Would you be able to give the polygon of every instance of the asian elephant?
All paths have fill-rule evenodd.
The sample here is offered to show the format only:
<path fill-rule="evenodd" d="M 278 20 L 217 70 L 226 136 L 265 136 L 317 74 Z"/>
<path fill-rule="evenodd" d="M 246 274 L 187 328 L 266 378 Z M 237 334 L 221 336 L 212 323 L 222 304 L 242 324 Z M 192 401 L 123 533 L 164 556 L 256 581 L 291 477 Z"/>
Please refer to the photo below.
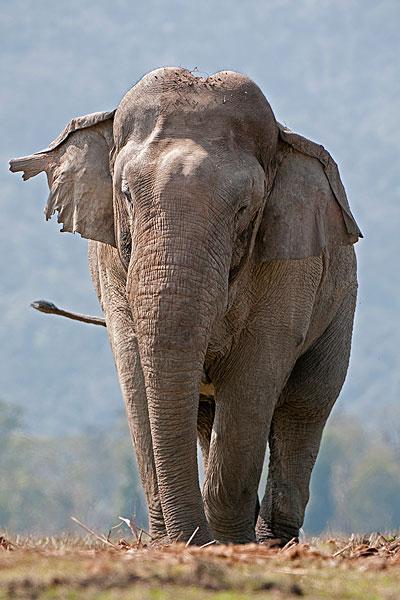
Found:
<path fill-rule="evenodd" d="M 89 267 L 105 317 L 147 500 L 151 535 L 203 544 L 212 541 L 239 543 L 277 539 L 282 543 L 298 535 L 309 495 L 309 482 L 325 423 L 344 382 L 348 366 L 357 287 L 354 245 L 361 233 L 351 213 L 335 162 L 324 148 L 279 125 L 263 93 L 247 76 L 226 70 L 203 79 L 182 68 L 161 68 L 146 75 L 125 95 L 115 112 L 96 113 L 73 119 L 47 150 L 11 161 L 11 171 L 23 171 L 25 180 L 45 170 L 51 191 L 45 211 L 47 220 L 56 210 L 64 231 L 77 232 L 89 240 Z M 254 526 L 258 488 L 267 442 L 271 451 L 267 488 Z M 196 448 L 198 434 L 206 469 L 203 491 L 199 487 Z"/>

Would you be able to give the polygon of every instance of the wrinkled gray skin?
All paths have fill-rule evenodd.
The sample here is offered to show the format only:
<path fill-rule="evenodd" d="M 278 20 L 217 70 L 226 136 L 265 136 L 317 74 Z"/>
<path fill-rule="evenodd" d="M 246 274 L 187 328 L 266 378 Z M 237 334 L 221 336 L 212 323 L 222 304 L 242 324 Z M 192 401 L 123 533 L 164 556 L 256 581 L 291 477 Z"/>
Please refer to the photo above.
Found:
<path fill-rule="evenodd" d="M 50 188 L 65 184 L 64 171 L 69 169 L 77 183 L 90 179 L 85 207 L 91 225 L 70 223 L 69 198 L 49 199 L 49 211 L 59 210 L 65 228 L 97 241 L 89 242 L 89 266 L 105 317 L 149 510 L 151 535 L 186 541 L 198 526 L 193 542 L 201 545 L 211 540 L 240 543 L 278 539 L 283 543 L 299 533 L 309 495 L 309 483 L 323 428 L 344 381 L 348 365 L 356 295 L 355 226 L 337 202 L 320 161 L 295 150 L 282 139 L 269 104 L 255 84 L 243 75 L 224 71 L 206 79 L 195 78 L 186 70 L 167 68 L 149 73 L 124 96 L 113 118 L 74 133 L 55 150 L 10 163 L 13 171 L 25 168 L 27 178 L 44 169 L 48 172 Z M 271 452 L 267 487 L 254 528 L 258 486 L 267 442 Z M 54 165 L 69 144 L 78 148 L 76 156 L 87 164 L 83 170 L 70 164 L 58 171 Z M 206 466 L 204 489 L 199 488 L 196 450 L 198 436 Z M 80 144 L 80 137 L 94 128 L 97 146 Z M 106 176 L 100 174 L 104 139 L 107 145 Z M 112 196 L 108 197 L 107 178 L 112 178 Z M 114 215 L 114 229 L 110 235 L 110 220 L 107 214 Z M 208 383 L 198 395 L 205 372 Z M 110 201 L 109 214 L 101 204 Z M 101 191 L 94 186 L 103 178 Z"/>

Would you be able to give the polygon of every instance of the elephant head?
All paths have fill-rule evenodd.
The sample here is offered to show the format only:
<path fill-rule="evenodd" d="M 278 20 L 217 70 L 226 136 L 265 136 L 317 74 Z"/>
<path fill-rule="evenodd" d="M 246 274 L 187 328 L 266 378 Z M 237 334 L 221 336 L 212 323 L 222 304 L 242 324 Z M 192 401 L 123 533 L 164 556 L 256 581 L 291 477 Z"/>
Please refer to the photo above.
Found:
<path fill-rule="evenodd" d="M 24 180 L 45 170 L 51 191 L 45 213 L 48 219 L 56 210 L 64 231 L 79 232 L 83 237 L 115 246 L 127 275 L 126 293 L 132 309 L 144 376 L 158 481 L 163 511 L 169 536 L 192 534 L 194 523 L 199 527 L 198 541 L 210 539 L 197 478 L 196 447 L 196 422 L 200 380 L 213 326 L 228 312 L 235 296 L 235 285 L 250 262 L 318 255 L 332 237 L 351 243 L 358 234 L 338 179 L 336 192 L 337 206 L 305 204 L 302 173 L 280 168 L 281 156 L 303 140 L 279 126 L 263 93 L 248 77 L 232 72 L 221 72 L 203 80 L 180 68 L 164 68 L 149 73 L 126 94 L 115 112 L 94 114 L 72 120 L 59 137 L 47 149 L 34 155 L 11 161 L 11 171 L 24 171 Z M 335 186 L 335 165 L 321 146 L 308 146 L 307 154 L 317 156 Z M 279 193 L 271 194 L 273 186 Z"/>

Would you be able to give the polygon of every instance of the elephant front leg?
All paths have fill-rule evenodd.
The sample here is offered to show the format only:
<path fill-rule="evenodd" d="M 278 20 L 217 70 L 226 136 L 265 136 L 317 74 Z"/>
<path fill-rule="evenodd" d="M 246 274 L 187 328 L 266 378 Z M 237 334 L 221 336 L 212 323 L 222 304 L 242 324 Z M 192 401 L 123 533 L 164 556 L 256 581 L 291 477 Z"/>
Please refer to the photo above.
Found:
<path fill-rule="evenodd" d="M 270 423 L 275 402 L 274 391 L 268 381 L 268 374 L 264 368 L 265 358 L 261 352 L 255 357 L 251 350 L 254 345 L 254 339 L 249 336 L 248 345 L 244 343 L 229 358 L 229 370 L 219 365 L 220 378 L 216 385 L 215 412 L 204 490 L 204 498 L 206 514 L 215 539 L 225 543 L 247 543 L 255 541 L 255 514 L 258 508 L 258 487 L 263 465 Z M 252 369 L 245 368 L 251 363 Z M 256 371 L 258 376 L 254 377 Z"/>
<path fill-rule="evenodd" d="M 304 519 L 305 510 L 309 497 L 309 485 L 312 471 L 319 449 L 323 428 L 342 387 L 346 375 L 349 359 L 353 317 L 355 300 L 355 294 L 350 294 L 343 303 L 336 317 L 320 339 L 297 362 L 283 391 L 273 416 L 269 438 L 270 452 L 270 460 L 267 486 L 256 527 L 257 541 L 264 542 L 273 539 L 282 546 L 293 538 L 297 538 Z"/>
<path fill-rule="evenodd" d="M 89 265 L 94 285 L 106 318 L 107 330 L 117 370 L 119 382 L 125 403 L 131 437 L 135 449 L 139 473 L 148 506 L 150 535 L 158 540 L 166 537 L 166 531 L 159 493 L 154 457 L 147 402 L 142 371 L 131 311 L 125 296 L 126 276 L 120 265 L 119 259 L 115 250 L 105 245 L 91 242 L 89 246 Z"/>
<path fill-rule="evenodd" d="M 145 389 L 136 338 L 133 332 L 132 323 L 127 322 L 121 323 L 121 312 L 118 317 L 111 322 L 107 323 L 117 369 L 121 390 L 124 397 L 130 432 L 135 451 L 141 481 L 145 494 L 148 507 L 149 519 L 149 528 L 151 536 L 156 539 L 166 538 L 166 529 L 161 504 L 155 465 Z"/>
<path fill-rule="evenodd" d="M 247 328 L 229 354 L 219 363 L 210 367 L 210 375 L 214 375 L 216 392 L 215 413 L 204 492 L 206 514 L 216 539 L 223 542 L 244 543 L 255 541 L 255 519 L 259 513 L 258 490 L 272 418 L 278 399 L 296 360 L 297 347 L 285 338 L 283 330 L 277 327 L 277 319 L 267 320 L 263 311 L 263 326 Z M 254 322 L 258 321 L 254 313 Z"/>
<path fill-rule="evenodd" d="M 215 539 L 224 543 L 249 543 L 255 541 L 254 516 L 257 510 L 258 498 L 257 491 L 264 458 L 270 418 L 267 411 L 260 413 L 259 406 L 260 398 L 256 395 L 249 397 L 237 393 L 217 399 L 214 425 L 212 433 L 208 465 L 204 487 L 204 499 L 207 518 Z"/>
<path fill-rule="evenodd" d="M 204 473 L 206 476 L 208 465 L 208 460 L 210 448 L 212 430 L 215 416 L 215 401 L 214 396 L 205 396 L 200 393 L 200 398 L 197 425 L 197 435 L 199 444 L 202 454 L 204 469 Z M 260 503 L 257 495 L 254 516 L 254 525 L 256 524 L 260 509 Z"/>

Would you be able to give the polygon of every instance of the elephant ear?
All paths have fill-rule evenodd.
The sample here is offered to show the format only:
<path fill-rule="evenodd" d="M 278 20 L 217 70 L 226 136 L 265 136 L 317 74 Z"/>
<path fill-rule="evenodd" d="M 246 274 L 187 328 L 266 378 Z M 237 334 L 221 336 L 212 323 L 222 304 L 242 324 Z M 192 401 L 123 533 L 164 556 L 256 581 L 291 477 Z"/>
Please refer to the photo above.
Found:
<path fill-rule="evenodd" d="M 362 234 L 351 212 L 343 185 L 341 181 L 337 165 L 328 152 L 321 146 L 279 125 L 278 166 L 273 187 L 267 199 L 258 232 L 255 248 L 256 260 L 263 261 L 282 259 L 300 259 L 313 256 L 319 256 L 325 247 L 332 244 L 347 245 L 354 244 Z"/>
<path fill-rule="evenodd" d="M 58 212 L 58 222 L 63 224 L 62 232 L 78 232 L 83 238 L 99 241 L 115 246 L 112 188 L 112 180 L 109 163 L 109 155 L 113 145 L 113 112 L 99 112 L 72 119 L 61 133 L 46 149 L 32 155 L 11 160 L 10 167 L 11 172 L 23 171 L 23 179 L 27 180 L 41 172 L 46 171 L 50 193 L 45 210 L 46 221 L 56 212 Z"/>

